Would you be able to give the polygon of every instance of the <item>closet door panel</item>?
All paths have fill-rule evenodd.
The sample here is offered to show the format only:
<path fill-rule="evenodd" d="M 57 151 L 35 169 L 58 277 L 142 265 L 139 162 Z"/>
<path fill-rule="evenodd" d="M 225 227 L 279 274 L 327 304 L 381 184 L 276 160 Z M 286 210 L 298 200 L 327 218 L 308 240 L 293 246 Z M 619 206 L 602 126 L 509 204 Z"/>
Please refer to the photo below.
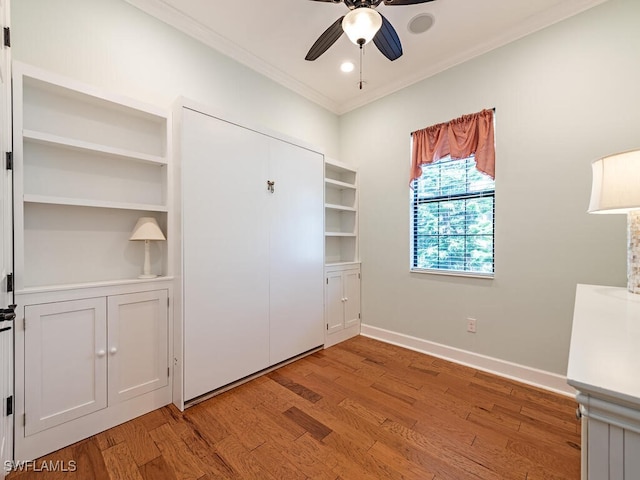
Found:
<path fill-rule="evenodd" d="M 264 368 L 269 360 L 269 247 L 267 203 L 271 194 L 267 191 L 268 137 L 209 116 L 185 108 L 183 121 L 182 152 L 184 313 L 185 373 L 184 381 L 185 399 L 189 400 Z"/>
<path fill-rule="evenodd" d="M 271 293 L 270 316 L 270 363 L 274 364 L 324 344 L 323 301 L 324 297 L 323 244 L 324 240 L 323 169 L 323 158 L 320 154 L 277 140 L 271 140 L 269 147 L 271 181 L 275 181 L 275 190 L 271 196 L 272 210 L 270 230 L 270 285 Z"/>

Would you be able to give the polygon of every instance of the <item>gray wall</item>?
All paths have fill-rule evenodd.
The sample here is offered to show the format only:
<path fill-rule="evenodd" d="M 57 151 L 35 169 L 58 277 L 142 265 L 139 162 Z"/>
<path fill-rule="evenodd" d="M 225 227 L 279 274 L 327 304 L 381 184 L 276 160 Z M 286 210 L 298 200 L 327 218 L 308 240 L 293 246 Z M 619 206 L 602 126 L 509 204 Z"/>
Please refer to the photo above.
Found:
<path fill-rule="evenodd" d="M 13 58 L 61 74 L 134 98 L 168 108 L 178 96 L 188 97 L 256 125 L 261 125 L 325 149 L 328 154 L 336 155 L 339 137 L 337 116 L 248 68 L 243 66 L 121 0 L 14 0 L 11 5 Z"/>
<path fill-rule="evenodd" d="M 614 0 L 454 68 L 341 117 L 341 159 L 360 166 L 360 209 L 361 255 L 363 263 L 363 323 L 477 353 L 565 375 L 576 282 L 624 286 L 626 281 L 625 216 L 587 214 L 591 180 L 590 161 L 603 155 L 640 147 L 640 3 L 636 0 Z M 411 131 L 489 107 L 496 107 L 496 197 L 495 280 L 488 280 L 409 273 L 410 214 L 408 181 Z M 467 316 L 478 318 L 477 334 L 466 333 Z"/>

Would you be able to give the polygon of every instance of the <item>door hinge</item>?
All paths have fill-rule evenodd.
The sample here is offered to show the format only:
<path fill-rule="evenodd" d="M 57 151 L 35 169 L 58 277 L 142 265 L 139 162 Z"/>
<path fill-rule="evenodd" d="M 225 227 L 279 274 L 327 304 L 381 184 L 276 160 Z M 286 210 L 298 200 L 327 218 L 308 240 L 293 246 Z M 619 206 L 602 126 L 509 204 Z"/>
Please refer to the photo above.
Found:
<path fill-rule="evenodd" d="M 26 414 L 27 413 L 23 414 L 23 423 L 22 421 L 23 426 L 26 426 Z"/>
<path fill-rule="evenodd" d="M 13 395 L 12 395 L 6 398 L 6 416 L 12 415 L 13 413 Z"/>
<path fill-rule="evenodd" d="M 328 277 L 326 280 L 326 284 L 328 285 Z"/>
<path fill-rule="evenodd" d="M 358 317 L 360 319 L 361 319 L 361 315 L 359 312 Z"/>
<path fill-rule="evenodd" d="M 167 377 L 171 376 L 170 375 L 170 367 L 167 367 Z"/>
<path fill-rule="evenodd" d="M 12 170 L 13 168 L 13 157 L 12 152 L 6 152 L 5 156 L 6 158 L 6 163 L 5 161 L 6 169 L 8 170 Z"/>
<path fill-rule="evenodd" d="M 168 296 L 167 298 L 167 308 L 169 308 L 170 304 L 170 300 Z"/>
<path fill-rule="evenodd" d="M 326 329 L 328 332 L 328 328 L 329 328 L 327 323 L 326 325 Z"/>
<path fill-rule="evenodd" d="M 10 33 L 10 28 L 8 27 L 4 27 L 4 46 L 9 47 L 11 46 Z"/>
<path fill-rule="evenodd" d="M 14 285 L 13 278 L 13 274 L 11 273 L 7 275 L 6 280 L 7 281 L 6 290 L 8 292 L 13 292 Z"/>
<path fill-rule="evenodd" d="M 362 274 L 358 273 L 358 279 L 361 279 L 361 275 Z"/>

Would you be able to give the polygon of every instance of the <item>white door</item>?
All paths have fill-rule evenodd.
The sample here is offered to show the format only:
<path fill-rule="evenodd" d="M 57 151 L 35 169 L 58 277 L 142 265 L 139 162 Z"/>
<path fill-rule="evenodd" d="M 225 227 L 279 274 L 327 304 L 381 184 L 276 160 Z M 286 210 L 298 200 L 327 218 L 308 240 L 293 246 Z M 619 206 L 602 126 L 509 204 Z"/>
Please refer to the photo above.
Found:
<path fill-rule="evenodd" d="M 274 191 L 270 196 L 270 300 L 270 364 L 275 364 L 323 344 L 324 338 L 323 306 L 324 296 L 324 206 L 323 202 L 324 180 L 324 164 L 322 155 L 282 141 L 272 139 L 269 146 L 270 168 L 270 180 L 275 182 Z"/>
<path fill-rule="evenodd" d="M 13 271 L 12 258 L 13 241 L 12 228 L 12 175 L 6 164 L 6 153 L 11 150 L 11 81 L 11 58 L 10 47 L 1 40 L 0 55 L 0 154 L 1 158 L 0 165 L 2 172 L 0 176 L 0 309 L 5 309 L 13 303 L 13 293 L 8 292 L 7 285 L 7 276 Z M 12 401 L 8 403 L 6 399 L 13 395 L 13 332 L 11 322 L 2 322 L 0 337 L 0 401 L 2 405 L 0 423 L 0 464 L 3 465 L 13 457 L 13 416 L 8 408 L 12 407 Z M 0 39 L 5 28 L 9 28 L 9 0 L 0 0 Z"/>
<path fill-rule="evenodd" d="M 360 321 L 360 274 L 358 270 L 348 270 L 343 272 L 344 301 L 345 307 L 344 314 L 345 328 L 348 328 L 359 323 Z"/>
<path fill-rule="evenodd" d="M 230 123 L 184 108 L 182 132 L 182 184 L 183 246 L 184 398 L 190 400 L 267 367 L 269 359 L 269 239 L 267 172 L 268 137 Z"/>
<path fill-rule="evenodd" d="M 118 295 L 108 297 L 107 313 L 108 323 L 108 393 L 109 406 L 157 389 L 167 385 L 169 376 L 168 341 L 168 290 L 155 291 Z"/>
<path fill-rule="evenodd" d="M 326 276 L 325 295 L 325 311 L 327 328 L 327 334 L 331 334 L 340 331 L 344 329 L 344 312 L 345 308 L 344 304 L 343 285 L 343 276 L 341 271 L 328 272 Z"/>
<path fill-rule="evenodd" d="M 106 302 L 103 298 L 96 298 L 26 306 L 24 338 L 25 356 L 25 435 L 30 435 L 104 408 L 107 404 Z"/>

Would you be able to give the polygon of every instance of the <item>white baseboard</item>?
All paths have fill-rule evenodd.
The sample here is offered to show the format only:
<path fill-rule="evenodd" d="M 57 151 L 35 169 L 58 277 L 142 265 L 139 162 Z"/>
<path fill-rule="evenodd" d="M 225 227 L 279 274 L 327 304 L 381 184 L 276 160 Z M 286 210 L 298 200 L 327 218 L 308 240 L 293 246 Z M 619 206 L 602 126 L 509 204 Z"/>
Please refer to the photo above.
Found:
<path fill-rule="evenodd" d="M 448 346 L 411 336 L 368 325 L 362 323 L 361 330 L 361 335 L 440 358 L 500 376 L 567 396 L 575 397 L 577 391 L 567 384 L 565 376 L 525 366 L 483 355 Z"/>

